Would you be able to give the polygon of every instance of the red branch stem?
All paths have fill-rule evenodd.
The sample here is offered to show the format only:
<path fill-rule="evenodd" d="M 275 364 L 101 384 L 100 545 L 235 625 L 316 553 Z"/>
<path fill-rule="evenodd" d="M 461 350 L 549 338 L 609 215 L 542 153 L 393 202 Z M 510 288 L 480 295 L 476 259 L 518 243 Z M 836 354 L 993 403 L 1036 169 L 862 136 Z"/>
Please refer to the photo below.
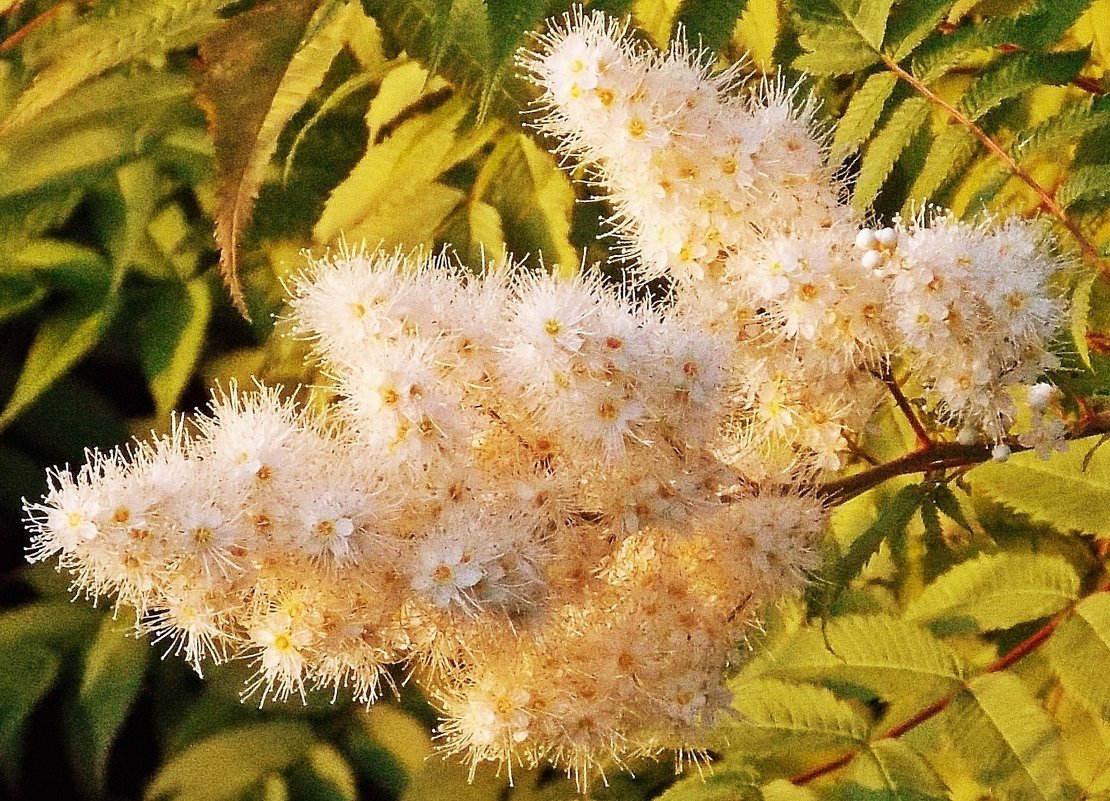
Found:
<path fill-rule="evenodd" d="M 1103 582 L 1088 595 L 1083 596 L 1070 604 L 1029 636 L 976 674 L 980 676 L 1005 670 L 1041 646 L 1062 622 L 1070 616 L 1079 602 L 1090 595 L 1110 591 L 1110 582 Z M 961 688 L 943 696 L 905 720 L 879 735 L 876 740 L 894 739 L 903 735 L 942 712 L 958 694 L 968 688 L 971 680 L 962 681 Z M 800 786 L 847 766 L 864 750 L 856 749 L 789 779 L 794 784 Z"/>

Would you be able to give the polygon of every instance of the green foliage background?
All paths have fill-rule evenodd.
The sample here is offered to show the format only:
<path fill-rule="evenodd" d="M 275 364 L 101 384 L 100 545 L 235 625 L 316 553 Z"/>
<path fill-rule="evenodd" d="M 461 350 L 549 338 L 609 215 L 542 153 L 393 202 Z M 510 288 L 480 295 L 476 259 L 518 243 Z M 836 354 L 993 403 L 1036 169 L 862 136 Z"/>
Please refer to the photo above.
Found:
<path fill-rule="evenodd" d="M 283 276 L 338 239 L 432 249 L 449 243 L 471 265 L 510 252 L 566 270 L 607 259 L 603 204 L 574 204 L 587 196 L 520 120 L 532 92 L 515 71 L 512 54 L 547 17 L 569 6 L 557 0 L 97 0 L 0 0 L 0 707 L 0 793 L 16 798 L 273 799 L 555 799 L 575 796 L 574 784 L 545 771 L 479 772 L 469 785 L 466 768 L 431 755 L 435 712 L 412 690 L 367 710 L 329 697 L 259 710 L 238 702 L 243 666 L 215 667 L 201 682 L 178 660 L 126 635 L 126 615 L 69 600 L 65 578 L 47 567 L 24 568 L 20 498 L 42 494 L 45 465 L 81 462 L 86 446 L 110 447 L 168 426 L 171 410 L 195 408 L 218 381 L 311 382 L 297 347 L 273 335 Z M 824 571 L 809 593 L 770 610 L 754 656 L 734 679 L 736 716 L 722 723 L 713 772 L 676 779 L 669 758 L 595 785 L 593 797 L 618 799 L 1082 799 L 1110 799 L 1110 593 L 1110 451 L 1091 438 L 1046 463 L 1023 455 L 966 471 L 897 478 L 837 508 Z M 753 74 L 800 76 L 822 101 L 833 155 L 851 178 L 855 203 L 884 219 L 934 201 L 960 214 L 1065 212 L 1070 231 L 1048 214 L 1076 265 L 1064 278 L 1075 310 L 1058 381 L 1074 407 L 1099 411 L 1110 393 L 1110 268 L 1104 258 L 1110 247 L 1110 0 L 599 0 L 587 6 L 631 17 L 639 34 L 664 46 L 679 27 L 728 63 L 749 52 Z M 866 447 L 885 459 L 913 450 L 913 437 L 892 413 L 877 420 Z M 1010 166 L 985 147 L 972 125 L 1012 159 Z"/>

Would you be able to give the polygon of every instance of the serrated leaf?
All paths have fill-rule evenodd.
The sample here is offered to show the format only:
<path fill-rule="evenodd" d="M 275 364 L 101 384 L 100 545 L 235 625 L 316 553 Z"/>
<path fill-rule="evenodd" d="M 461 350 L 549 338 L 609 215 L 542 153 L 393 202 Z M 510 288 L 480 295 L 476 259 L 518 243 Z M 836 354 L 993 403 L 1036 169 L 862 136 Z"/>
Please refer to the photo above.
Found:
<path fill-rule="evenodd" d="M 238 242 L 246 229 L 265 168 L 273 154 L 282 129 L 320 83 L 339 46 L 333 23 L 321 34 L 323 45 L 311 43 L 300 49 L 301 37 L 320 0 L 292 0 L 288 2 L 270 1 L 232 18 L 219 32 L 202 43 L 200 51 L 204 66 L 201 76 L 199 100 L 206 113 L 216 153 L 217 192 L 216 233 L 220 251 L 220 269 L 236 307 L 249 319 L 249 314 L 238 278 Z"/>
<path fill-rule="evenodd" d="M 20 750 L 24 745 L 20 736 L 26 719 L 54 684 L 60 670 L 61 660 L 57 653 L 36 642 L 5 641 L 0 641 L 0 756 L 5 764 L 18 764 L 21 757 Z M 14 782 L 15 777 L 7 777 Z"/>
<path fill-rule="evenodd" d="M 858 0 L 855 11 L 851 19 L 853 25 L 867 43 L 877 50 L 882 48 L 886 31 L 887 21 L 890 15 L 893 0 Z"/>
<path fill-rule="evenodd" d="M 1003 55 L 975 81 L 961 100 L 960 106 L 971 120 L 975 121 L 1007 99 L 1039 86 L 1065 84 L 1075 77 L 1087 61 L 1089 53 L 1086 49 L 1068 52 L 1039 53 L 1035 52 L 1020 52 Z"/>
<path fill-rule="evenodd" d="M 1003 672 L 984 675 L 971 680 L 967 690 L 955 698 L 945 716 L 954 744 L 980 782 L 1006 799 L 1042 799 L 1046 801 L 1064 801 L 1077 795 L 1068 780 L 1058 736 L 1048 716 L 1023 682 L 1014 675 Z"/>
<path fill-rule="evenodd" d="M 972 531 L 971 526 L 956 495 L 948 484 L 940 484 L 932 490 L 931 495 L 939 510 L 946 516 L 957 523 L 968 532 Z"/>
<path fill-rule="evenodd" d="M 154 400 L 158 416 L 164 419 L 176 405 L 195 369 L 203 348 L 208 324 L 212 314 L 213 300 L 211 287 L 205 278 L 197 277 L 185 284 L 163 282 L 157 298 L 147 307 L 139 324 L 137 340 L 140 362 Z"/>
<path fill-rule="evenodd" d="M 520 111 L 527 107 L 531 95 L 528 86 L 516 72 L 510 70 L 495 81 L 490 80 L 494 73 L 489 18 L 482 0 L 363 0 L 364 8 L 376 19 L 388 36 L 428 66 L 433 74 L 442 74 L 454 85 L 480 99 L 483 110 L 515 124 L 520 122 Z"/>
<path fill-rule="evenodd" d="M 1077 605 L 1071 616 L 1055 630 L 1046 648 L 1048 657 L 1064 688 L 1080 703 L 1093 713 L 1110 723 L 1110 683 L 1107 679 L 1106 667 L 1110 662 L 1110 593 L 1102 592 L 1085 599 Z"/>
<path fill-rule="evenodd" d="M 793 65 L 796 69 L 818 76 L 832 76 L 858 72 L 880 61 L 878 53 L 864 42 L 856 30 L 847 25 L 829 25 L 821 27 L 812 27 L 798 36 L 798 42 L 806 51 L 795 59 Z"/>
<path fill-rule="evenodd" d="M 430 112 L 404 120 L 383 142 L 370 148 L 330 196 L 313 233 L 318 242 L 329 242 L 342 232 L 350 238 L 408 248 L 431 246 L 436 229 L 465 200 L 466 192 L 436 181 L 442 173 L 460 161 L 469 157 L 489 139 L 498 127 L 493 122 L 462 134 L 459 129 L 467 112 L 465 99 L 452 98 Z"/>
<path fill-rule="evenodd" d="M 855 538 L 842 558 L 836 562 L 826 579 L 824 603 L 823 607 L 826 614 L 852 579 L 856 577 L 878 550 L 884 540 L 903 532 L 916 512 L 921 496 L 921 488 L 917 485 L 902 488 L 880 512 L 878 519 L 865 531 Z"/>
<path fill-rule="evenodd" d="M 871 743 L 852 763 L 848 771 L 840 781 L 836 798 L 849 799 L 866 799 L 870 801 L 926 801 L 950 798 L 948 789 L 935 771 L 918 752 L 901 740 L 883 739 Z"/>
<path fill-rule="evenodd" d="M 678 10 L 676 17 L 676 28 L 680 24 L 685 32 L 685 38 L 693 47 L 703 47 L 711 51 L 718 51 L 727 43 L 738 20 L 748 4 L 748 0 L 684 0 Z"/>
<path fill-rule="evenodd" d="M 891 15 L 888 23 L 885 44 L 892 59 L 897 62 L 908 56 L 939 24 L 952 4 L 952 0 L 913 0 L 897 4 Z"/>
<path fill-rule="evenodd" d="M 891 113 L 879 132 L 871 141 L 864 153 L 852 198 L 853 205 L 860 209 L 868 208 L 876 198 L 901 155 L 920 128 L 928 118 L 929 104 L 925 98 L 914 96 L 903 100 Z"/>
<path fill-rule="evenodd" d="M 1018 161 L 1041 152 L 1052 152 L 1061 147 L 1071 145 L 1085 135 L 1102 128 L 1110 123 L 1110 105 L 1104 102 L 1094 103 L 1087 101 L 1066 104 L 1059 112 L 1043 121 L 1027 132 L 1014 149 L 1013 155 Z"/>
<path fill-rule="evenodd" d="M 909 215 L 922 208 L 942 190 L 952 176 L 959 175 L 971 162 L 979 150 L 980 143 L 966 128 L 958 124 L 950 124 L 932 142 L 924 163 L 915 178 L 908 192 L 906 202 L 902 209 L 904 214 Z"/>
<path fill-rule="evenodd" d="M 1077 202 L 1110 196 L 1110 164 L 1095 165 L 1079 167 L 1070 175 L 1057 191 L 1056 197 L 1061 206 L 1068 208 Z"/>
<path fill-rule="evenodd" d="M 232 801 L 272 772 L 286 768 L 301 758 L 314 741 L 313 732 L 308 722 L 285 720 L 278 722 L 252 724 L 221 732 L 193 745 L 162 766 L 144 793 L 145 800 L 170 799 L 177 801 Z"/>
<path fill-rule="evenodd" d="M 1016 21 L 1013 39 L 1015 43 L 1030 49 L 1044 49 L 1056 44 L 1068 29 L 1072 27 L 1083 13 L 1091 4 L 1092 0 L 1041 0 L 1030 12 L 1019 17 Z"/>
<path fill-rule="evenodd" d="M 768 754 L 783 746 L 792 748 L 819 748 L 852 746 L 866 741 L 870 729 L 868 721 L 849 703 L 838 698 L 829 689 L 807 684 L 798 684 L 765 677 L 734 686 L 733 708 L 738 717 L 723 721 L 720 728 L 728 739 L 728 751 L 747 754 Z"/>
<path fill-rule="evenodd" d="M 1098 449 L 1084 467 L 1088 454 L 1098 441 L 1096 437 L 1071 442 L 1067 452 L 1052 454 L 1048 460 L 1041 460 L 1032 452 L 1015 454 L 1004 464 L 988 463 L 976 468 L 970 475 L 973 486 L 995 500 L 1040 522 L 1047 523 L 1062 531 L 1074 530 L 1089 533 L 1101 538 L 1110 538 L 1110 517 L 1105 513 L 1110 507 L 1110 449 Z"/>
<path fill-rule="evenodd" d="M 1077 352 L 1083 363 L 1089 370 L 1093 370 L 1090 355 L 1090 350 L 1086 335 L 1089 329 L 1089 320 L 1091 305 L 1091 295 L 1094 284 L 1098 277 L 1098 273 L 1093 273 L 1078 283 L 1073 291 L 1070 304 L 1070 333 Z"/>
<path fill-rule="evenodd" d="M 13 390 L 0 417 L 0 431 L 8 425 L 34 402 L 59 378 L 77 363 L 95 346 L 113 319 L 119 306 L 118 286 L 114 283 L 100 292 L 87 295 L 71 301 L 40 324 Z"/>
<path fill-rule="evenodd" d="M 994 54 L 996 47 L 1008 41 L 1014 32 L 1014 21 L 1009 19 L 989 19 L 973 25 L 965 26 L 950 34 L 929 39 L 916 50 L 912 62 L 912 73 L 925 84 L 932 84 L 948 71 Z"/>
<path fill-rule="evenodd" d="M 852 96 L 843 114 L 837 124 L 830 151 L 830 160 L 835 163 L 841 162 L 857 149 L 869 138 L 898 82 L 897 76 L 891 72 L 884 71 L 872 74 Z"/>
<path fill-rule="evenodd" d="M 92 796 L 102 794 L 110 749 L 139 691 L 147 669 L 151 649 L 149 643 L 128 636 L 132 627 L 107 615 L 85 654 L 80 683 L 67 725 L 67 737 L 75 763 L 76 774 Z"/>
<path fill-rule="evenodd" d="M 960 685 L 966 672 L 958 653 L 922 626 L 885 615 L 851 615 L 832 618 L 823 632 L 813 628 L 802 629 L 780 652 L 769 674 L 786 678 L 849 684 L 865 688 L 893 705 L 890 714 L 897 720 L 913 712 L 920 696 L 938 696 Z"/>
<path fill-rule="evenodd" d="M 1002 553 L 982 555 L 952 568 L 926 587 L 924 591 L 907 605 L 905 615 L 907 619 L 931 623 L 932 628 L 950 631 L 990 631 L 1006 629 L 1018 624 L 1046 617 L 1065 607 L 1078 597 L 1079 578 L 1072 566 L 1062 557 L 1049 554 Z"/>
<path fill-rule="evenodd" d="M 62 34 L 49 48 L 50 62 L 37 73 L 30 87 L 19 97 L 0 127 L 0 135 L 6 135 L 26 123 L 83 82 L 109 69 L 132 59 L 161 54 L 167 50 L 193 44 L 220 25 L 217 11 L 227 4 L 229 0 L 125 0 L 113 6 L 113 14 L 94 18 Z"/>

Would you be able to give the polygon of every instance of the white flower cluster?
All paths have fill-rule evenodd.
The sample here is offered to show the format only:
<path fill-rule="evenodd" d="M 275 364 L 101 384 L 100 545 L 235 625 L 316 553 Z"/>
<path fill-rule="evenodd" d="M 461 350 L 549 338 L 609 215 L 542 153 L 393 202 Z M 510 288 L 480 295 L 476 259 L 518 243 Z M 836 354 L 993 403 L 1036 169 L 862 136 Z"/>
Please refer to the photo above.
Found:
<path fill-rule="evenodd" d="M 885 386 L 873 375 L 898 360 L 941 421 L 1003 446 L 1013 415 L 1011 387 L 1031 383 L 1052 361 L 1044 343 L 1064 311 L 1046 283 L 1057 264 L 1036 233 L 1022 223 L 970 226 L 945 218 L 873 231 L 842 203 L 807 108 L 778 86 L 741 100 L 731 71 L 715 77 L 684 49 L 660 56 L 633 44 L 601 16 L 576 15 L 543 37 L 525 63 L 544 90 L 542 126 L 593 167 L 614 198 L 618 233 L 644 279 L 667 275 L 675 287 L 666 309 L 632 302 L 586 275 L 564 280 L 503 265 L 474 276 L 446 260 L 356 251 L 316 262 L 291 284 L 291 323 L 332 381 L 333 400 L 323 413 L 309 414 L 270 389 L 216 397 L 211 414 L 128 453 L 92 454 L 77 474 L 56 470 L 43 502 L 27 504 L 34 561 L 57 557 L 82 591 L 137 609 L 139 627 L 196 666 L 246 656 L 258 669 L 246 695 L 281 698 L 325 686 L 370 703 L 391 681 L 391 669 L 416 670 L 444 712 L 445 745 L 476 762 L 554 763 L 581 775 L 593 764 L 673 748 L 695 752 L 730 697 L 723 678 L 761 604 L 806 581 L 826 512 L 801 482 L 840 464 L 850 435 L 873 414 Z M 1053 388 L 1040 383 L 1027 396 L 1043 418 L 1031 435 L 1049 451 L 1060 434 L 1047 419 Z"/>
<path fill-rule="evenodd" d="M 724 673 L 761 603 L 803 583 L 825 517 L 819 500 L 789 487 L 754 487 L 711 455 L 724 411 L 726 346 L 713 334 L 624 300 L 585 276 L 564 280 L 502 268 L 471 277 L 441 257 L 414 264 L 399 255 L 351 253 L 317 263 L 292 283 L 292 321 L 334 381 L 336 398 L 322 418 L 301 411 L 270 390 L 217 398 L 211 416 L 129 454 L 94 454 L 76 476 L 58 470 L 44 502 L 29 505 L 34 561 L 58 556 L 82 590 L 137 609 L 140 627 L 197 666 L 236 657 L 254 658 L 258 673 L 246 693 L 281 699 L 313 687 L 346 688 L 362 701 L 373 701 L 393 666 L 417 670 L 445 709 L 448 746 L 477 760 L 553 761 L 581 774 L 596 760 L 700 746 L 715 714 L 728 702 Z"/>
<path fill-rule="evenodd" d="M 804 467 L 837 469 L 848 446 L 846 435 L 861 428 L 883 395 L 871 376 L 893 361 L 905 364 L 942 420 L 1000 442 L 1014 418 L 1009 386 L 1030 383 L 1054 361 L 1045 344 L 1064 316 L 1063 302 L 1049 289 L 1049 276 L 1061 267 L 1037 229 L 1022 223 L 966 225 L 945 216 L 873 231 L 842 199 L 846 193 L 829 168 L 812 119 L 813 106 L 777 84 L 748 96 L 737 93 L 734 70 L 712 75 L 695 54 L 680 47 L 661 55 L 634 42 L 602 15 L 578 13 L 540 38 L 540 48 L 521 60 L 544 91 L 536 126 L 560 139 L 567 156 L 590 164 L 616 209 L 615 232 L 642 279 L 666 275 L 674 281 L 677 311 L 692 325 L 715 332 L 732 344 L 729 364 L 735 447 L 721 454 L 752 477 Z"/>

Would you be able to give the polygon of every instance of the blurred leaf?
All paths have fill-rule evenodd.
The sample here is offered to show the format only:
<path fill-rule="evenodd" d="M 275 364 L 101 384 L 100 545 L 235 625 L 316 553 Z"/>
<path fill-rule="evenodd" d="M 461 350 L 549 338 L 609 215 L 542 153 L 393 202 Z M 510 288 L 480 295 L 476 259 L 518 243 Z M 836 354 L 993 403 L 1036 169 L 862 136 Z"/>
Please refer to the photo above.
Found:
<path fill-rule="evenodd" d="M 7 277 L 0 274 L 0 322 L 12 317 L 16 317 L 37 306 L 46 296 L 45 288 L 31 280 L 19 277 Z"/>
<path fill-rule="evenodd" d="M 312 728 L 303 721 L 286 720 L 248 725 L 218 733 L 188 748 L 163 765 L 144 793 L 144 799 L 173 799 L 177 801 L 229 801 L 235 799 L 271 772 L 285 769 L 302 757 L 314 741 Z"/>
<path fill-rule="evenodd" d="M 739 40 L 739 47 L 746 52 L 760 70 L 770 72 L 774 70 L 775 51 L 782 28 L 780 5 L 776 0 L 746 0 L 743 13 L 735 30 L 736 35 Z"/>
<path fill-rule="evenodd" d="M 96 16 L 60 35 L 47 51 L 48 63 L 39 69 L 32 84 L 19 98 L 0 127 L 0 135 L 7 135 L 30 120 L 85 81 L 113 67 L 133 59 L 161 54 L 167 50 L 193 44 L 221 23 L 216 14 L 229 0 L 122 0 L 114 6 L 112 15 Z"/>
<path fill-rule="evenodd" d="M 939 577 L 907 605 L 905 613 L 908 619 L 928 622 L 934 630 L 957 631 L 989 631 L 1006 629 L 1018 624 L 1046 617 L 1065 607 L 1078 597 L 1079 578 L 1072 566 L 1062 557 L 1049 554 L 1002 553 L 982 555 L 957 565 Z"/>
<path fill-rule="evenodd" d="M 1047 523 L 1062 531 L 1072 530 L 1090 533 L 1101 538 L 1110 537 L 1110 517 L 1105 513 L 1110 507 L 1110 449 L 1098 448 L 1085 466 L 1084 462 L 1098 441 L 1096 437 L 1071 442 L 1068 452 L 1052 454 L 1048 460 L 1041 460 L 1032 452 L 1015 454 L 1004 464 L 990 462 L 977 468 L 969 475 L 973 486 L 995 500 L 1042 523 Z"/>
<path fill-rule="evenodd" d="M 118 287 L 114 283 L 101 293 L 72 300 L 61 310 L 46 319 L 39 327 L 14 388 L 0 417 L 0 430 L 6 427 L 28 407 L 62 375 L 72 367 L 94 347 L 114 317 L 119 305 Z"/>
<path fill-rule="evenodd" d="M 1072 294 L 1070 308 L 1070 333 L 1078 355 L 1088 370 L 1093 370 L 1090 355 L 1090 350 L 1086 335 L 1089 329 L 1089 319 L 1091 307 L 1091 295 L 1094 283 L 1099 277 L 1097 273 L 1093 273 L 1077 284 Z"/>
<path fill-rule="evenodd" d="M 4 767 L 10 782 L 14 783 L 16 776 L 10 775 L 13 771 L 18 771 L 24 745 L 21 736 L 24 722 L 53 685 L 58 675 L 61 662 L 59 655 L 38 643 L 3 639 L 0 642 L 0 762 Z"/>
<path fill-rule="evenodd" d="M 134 638 L 131 626 L 106 615 L 99 629 L 85 654 L 80 686 L 72 708 L 67 733 L 77 775 L 91 796 L 103 794 L 106 768 L 111 747 L 140 689 L 147 669 L 151 649 L 149 643 Z"/>
<path fill-rule="evenodd" d="M 1048 645 L 1047 652 L 1052 665 L 1065 689 L 1079 702 L 1106 721 L 1110 721 L 1110 683 L 1107 679 L 1106 667 L 1110 662 L 1110 594 L 1102 592 L 1085 599 L 1077 605 L 1072 615 L 1056 629 Z"/>
<path fill-rule="evenodd" d="M 139 325 L 137 340 L 141 364 L 155 402 L 157 415 L 164 419 L 174 407 L 195 370 L 205 343 L 205 336 L 212 311 L 213 301 L 211 285 L 202 275 L 184 284 L 163 282 L 153 303 L 146 308 Z"/>
<path fill-rule="evenodd" d="M 728 41 L 739 17 L 748 5 L 748 0 L 683 0 L 676 15 L 676 25 L 681 25 L 685 32 L 685 40 L 694 48 L 702 47 L 714 52 L 720 50 Z"/>
<path fill-rule="evenodd" d="M 761 801 L 764 797 L 759 788 L 758 776 L 751 769 L 722 767 L 706 775 L 695 774 L 681 779 L 657 797 L 657 801 Z"/>
<path fill-rule="evenodd" d="M 548 269 L 558 265 L 562 274 L 573 274 L 579 266 L 579 256 L 569 241 L 571 216 L 575 199 L 573 188 L 566 176 L 548 153 L 540 149 L 532 139 L 522 134 L 510 134 L 501 138 L 474 180 L 470 198 L 482 198 L 495 207 L 504 230 L 504 238 L 512 252 L 519 258 L 530 252 L 534 257 L 542 256 Z"/>
<path fill-rule="evenodd" d="M 1003 672 L 984 675 L 971 680 L 967 690 L 954 699 L 945 716 L 954 744 L 980 782 L 1007 799 L 1032 798 L 1048 801 L 1065 801 L 1076 796 L 1065 769 L 1058 736 L 1045 712 L 1021 680 L 1012 674 Z"/>
<path fill-rule="evenodd" d="M 359 794 L 355 776 L 350 765 L 342 754 L 331 745 L 324 743 L 315 743 L 307 752 L 303 761 L 291 774 L 288 779 L 294 798 L 316 801 L 358 801 Z"/>
<path fill-rule="evenodd" d="M 92 634 L 104 615 L 101 611 L 64 601 L 60 602 L 39 602 L 26 604 L 0 615 L 0 647 L 24 647 L 41 646 L 60 653 L 67 653 L 83 645 Z"/>
<path fill-rule="evenodd" d="M 848 747 L 866 741 L 870 729 L 868 721 L 847 702 L 838 698 L 826 688 L 767 678 L 758 679 L 733 686 L 735 719 L 724 719 L 719 729 L 727 739 L 726 753 L 766 754 L 785 747 L 794 750 L 813 750 L 832 747 Z"/>
<path fill-rule="evenodd" d="M 336 22 L 322 29 L 319 38 L 301 46 L 301 37 L 320 0 L 294 0 L 261 4 L 231 19 L 221 30 L 203 42 L 200 51 L 204 64 L 200 82 L 200 101 L 208 117 L 217 159 L 217 191 L 220 203 L 216 216 L 216 230 L 221 252 L 221 270 L 235 305 L 245 316 L 249 315 L 238 277 L 238 242 L 247 226 L 264 171 L 275 150 L 282 129 L 320 83 L 340 46 Z"/>
<path fill-rule="evenodd" d="M 915 213 L 926 206 L 945 186 L 952 177 L 960 174 L 974 158 L 980 147 L 979 141 L 962 125 L 950 123 L 931 142 L 924 162 L 910 186 L 902 211 L 907 215 Z"/>

